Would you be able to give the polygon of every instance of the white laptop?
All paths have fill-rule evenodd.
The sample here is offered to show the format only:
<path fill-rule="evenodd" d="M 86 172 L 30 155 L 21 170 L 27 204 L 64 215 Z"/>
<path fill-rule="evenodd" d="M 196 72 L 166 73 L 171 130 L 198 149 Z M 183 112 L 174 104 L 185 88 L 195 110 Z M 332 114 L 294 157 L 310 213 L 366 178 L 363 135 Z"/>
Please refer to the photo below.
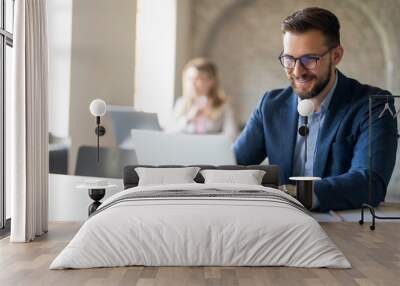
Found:
<path fill-rule="evenodd" d="M 222 165 L 233 165 L 237 163 L 232 149 L 232 144 L 226 136 L 222 135 L 198 135 L 175 133 L 168 133 L 159 131 L 141 130 L 132 129 L 131 132 L 131 137 L 129 141 L 130 148 L 134 148 L 136 152 L 139 164 L 162 165 L 169 164 L 188 165 L 199 164 Z"/>
<path fill-rule="evenodd" d="M 131 106 L 127 106 L 107 105 L 107 112 L 110 118 L 112 127 L 115 137 L 117 145 L 121 146 L 130 136 L 130 130 L 135 129 L 158 130 L 158 131 L 162 130 L 159 123 L 158 117 L 156 113 L 152 113 L 136 111 Z"/>

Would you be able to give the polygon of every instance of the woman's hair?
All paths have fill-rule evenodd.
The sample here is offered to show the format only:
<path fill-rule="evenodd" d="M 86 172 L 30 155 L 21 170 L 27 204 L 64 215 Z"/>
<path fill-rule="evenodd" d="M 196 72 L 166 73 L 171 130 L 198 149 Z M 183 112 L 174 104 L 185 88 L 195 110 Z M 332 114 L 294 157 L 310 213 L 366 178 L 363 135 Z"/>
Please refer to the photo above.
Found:
<path fill-rule="evenodd" d="M 226 100 L 226 97 L 219 85 L 218 73 L 216 65 L 213 62 L 206 58 L 196 58 L 189 61 L 184 67 L 182 77 L 183 75 L 183 95 L 187 101 L 188 104 L 191 104 L 194 97 L 194 93 L 193 84 L 188 78 L 188 72 L 194 69 L 198 72 L 205 74 L 212 79 L 214 83 L 207 94 L 208 98 L 212 100 L 212 104 L 214 108 L 217 108 L 224 104 Z"/>

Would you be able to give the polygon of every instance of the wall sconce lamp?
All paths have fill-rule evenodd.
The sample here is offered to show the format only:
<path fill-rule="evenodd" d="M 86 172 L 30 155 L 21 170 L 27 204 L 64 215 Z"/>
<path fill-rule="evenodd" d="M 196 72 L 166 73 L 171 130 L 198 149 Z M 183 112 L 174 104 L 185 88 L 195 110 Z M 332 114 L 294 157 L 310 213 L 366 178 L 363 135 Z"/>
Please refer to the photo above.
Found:
<path fill-rule="evenodd" d="M 297 108 L 298 112 L 303 118 L 303 125 L 301 125 L 298 131 L 301 136 L 304 136 L 305 140 L 305 155 L 304 162 L 308 161 L 307 160 L 307 135 L 309 134 L 308 121 L 308 116 L 310 116 L 314 111 L 314 105 L 312 101 L 308 99 L 304 99 L 304 100 L 299 101 Z"/>
<path fill-rule="evenodd" d="M 296 198 L 308 209 L 312 209 L 313 203 L 314 181 L 321 179 L 318 177 L 300 176 L 298 177 L 289 177 L 290 180 L 296 181 Z M 309 133 L 308 122 L 308 116 L 312 115 L 314 111 L 314 105 L 312 101 L 308 99 L 305 99 L 298 102 L 297 110 L 303 120 L 302 125 L 298 128 L 299 135 L 304 137 L 305 146 L 304 159 L 304 167 L 307 161 L 307 137 Z"/>
<path fill-rule="evenodd" d="M 97 126 L 95 130 L 95 134 L 97 135 L 97 163 L 99 160 L 99 137 L 104 135 L 106 133 L 106 129 L 102 126 L 100 124 L 100 117 L 105 115 L 106 111 L 106 102 L 100 99 L 94 99 L 90 104 L 90 108 L 89 108 L 92 115 L 96 117 L 96 122 Z"/>

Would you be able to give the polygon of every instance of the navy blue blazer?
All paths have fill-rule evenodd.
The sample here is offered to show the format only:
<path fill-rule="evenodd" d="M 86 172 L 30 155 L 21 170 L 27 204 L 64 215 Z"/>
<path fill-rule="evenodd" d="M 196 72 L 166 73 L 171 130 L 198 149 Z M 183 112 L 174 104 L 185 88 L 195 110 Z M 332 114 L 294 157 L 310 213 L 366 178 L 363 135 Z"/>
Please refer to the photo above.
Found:
<path fill-rule="evenodd" d="M 378 88 L 362 84 L 338 72 L 338 82 L 319 135 L 313 169 L 314 176 L 323 178 L 315 183 L 315 193 L 320 203 L 319 210 L 322 211 L 358 208 L 364 203 L 368 202 L 375 206 L 385 199 L 387 187 L 395 165 L 397 145 L 397 120 L 387 111 L 379 118 L 387 100 L 373 100 L 372 111 L 371 153 L 372 157 L 372 196 L 370 202 L 368 197 L 369 164 L 368 159 L 369 137 L 369 94 L 385 94 L 391 94 Z M 288 184 L 293 168 L 293 159 L 297 133 L 298 122 L 297 101 L 292 88 L 288 88 L 269 91 L 262 98 L 234 145 L 234 150 L 238 164 L 246 165 L 258 164 L 268 157 L 270 164 L 276 164 L 280 166 L 280 184 Z M 394 101 L 389 99 L 390 108 L 395 114 Z"/>

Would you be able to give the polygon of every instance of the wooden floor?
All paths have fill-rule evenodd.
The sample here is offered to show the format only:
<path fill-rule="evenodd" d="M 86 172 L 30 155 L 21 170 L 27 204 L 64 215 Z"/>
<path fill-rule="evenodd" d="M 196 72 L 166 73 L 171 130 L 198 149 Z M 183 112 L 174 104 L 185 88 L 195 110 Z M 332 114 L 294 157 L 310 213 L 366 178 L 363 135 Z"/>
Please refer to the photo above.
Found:
<path fill-rule="evenodd" d="M 136 267 L 108 268 L 81 270 L 48 270 L 49 264 L 73 236 L 80 226 L 79 223 L 58 223 L 50 223 L 50 230 L 48 234 L 34 242 L 26 244 L 9 244 L 8 238 L 0 241 L 0 286 L 35 285 L 138 285 L 142 286 L 163 285 L 171 286 L 186 285 L 302 285 L 386 285 L 400 285 L 400 223 L 392 222 L 378 222 L 376 231 L 370 231 L 367 224 L 361 226 L 356 223 L 325 223 L 321 224 L 332 239 L 344 253 L 354 267 L 348 270 L 334 269 L 314 269 L 279 267 Z"/>

